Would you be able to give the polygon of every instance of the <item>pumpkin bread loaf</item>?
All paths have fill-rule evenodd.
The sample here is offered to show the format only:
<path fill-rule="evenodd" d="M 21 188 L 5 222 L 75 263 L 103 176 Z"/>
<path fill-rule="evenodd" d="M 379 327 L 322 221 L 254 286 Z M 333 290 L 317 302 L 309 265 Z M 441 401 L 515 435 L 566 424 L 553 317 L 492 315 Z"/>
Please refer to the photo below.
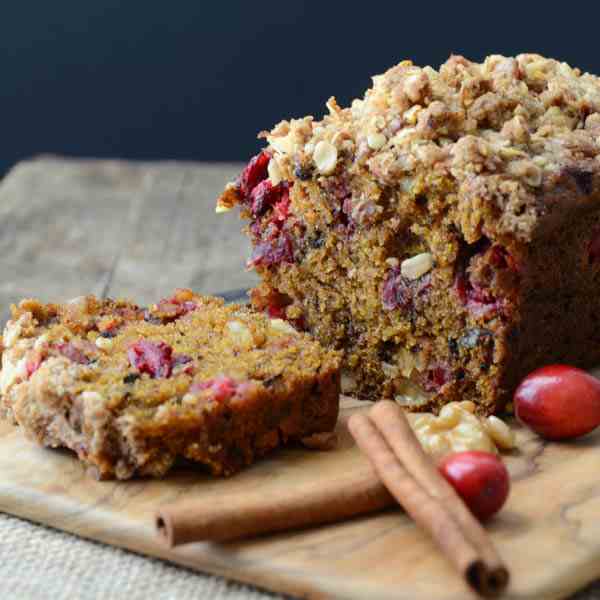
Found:
<path fill-rule="evenodd" d="M 344 352 L 344 390 L 366 399 L 393 398 L 413 410 L 435 410 L 452 400 L 472 400 L 483 415 L 501 410 L 521 377 L 541 364 L 560 361 L 587 367 L 600 360 L 600 78 L 532 53 L 513 58 L 493 55 L 480 64 L 455 55 L 438 69 L 416 67 L 408 60 L 373 78 L 373 87 L 344 109 L 332 98 L 327 102 L 328 114 L 318 121 L 310 117 L 280 122 L 272 131 L 261 134 L 268 144 L 221 196 L 216 209 L 221 213 L 239 204 L 254 248 L 249 263 L 263 281 L 251 294 L 255 307 L 304 327 L 321 342 Z"/>

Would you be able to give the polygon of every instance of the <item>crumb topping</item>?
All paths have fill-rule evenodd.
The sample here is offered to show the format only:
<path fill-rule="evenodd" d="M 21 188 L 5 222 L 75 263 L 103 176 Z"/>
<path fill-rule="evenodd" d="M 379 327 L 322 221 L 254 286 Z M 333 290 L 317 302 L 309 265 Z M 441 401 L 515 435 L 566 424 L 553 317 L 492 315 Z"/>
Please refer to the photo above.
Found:
<path fill-rule="evenodd" d="M 570 179 L 581 193 L 591 194 L 596 174 L 600 172 L 600 79 L 564 63 L 535 54 L 522 54 L 514 58 L 492 54 L 481 64 L 454 55 L 436 71 L 430 67 L 421 68 L 406 60 L 373 79 L 372 88 L 346 108 L 341 108 L 333 97 L 327 102 L 328 114 L 319 122 L 310 116 L 281 122 L 271 131 L 261 133 L 269 145 L 267 152 L 273 157 L 268 169 L 274 185 L 310 174 L 322 187 L 326 178 L 343 172 L 350 178 L 367 176 L 378 190 L 362 188 L 363 204 L 377 205 L 382 188 L 395 187 L 408 194 L 417 191 L 425 178 L 431 186 L 444 180 L 453 182 L 451 192 L 458 195 L 458 202 L 478 209 L 478 199 L 495 205 L 503 215 L 499 217 L 498 232 L 510 232 L 521 238 L 529 238 L 537 217 L 547 209 L 538 200 L 540 191 L 553 189 L 559 180 Z M 236 202 L 230 189 L 220 200 L 222 207 Z M 468 238 L 477 239 L 467 223 L 460 223 Z M 457 200 L 449 194 L 448 203 Z M 361 201 L 356 192 L 354 203 Z"/>

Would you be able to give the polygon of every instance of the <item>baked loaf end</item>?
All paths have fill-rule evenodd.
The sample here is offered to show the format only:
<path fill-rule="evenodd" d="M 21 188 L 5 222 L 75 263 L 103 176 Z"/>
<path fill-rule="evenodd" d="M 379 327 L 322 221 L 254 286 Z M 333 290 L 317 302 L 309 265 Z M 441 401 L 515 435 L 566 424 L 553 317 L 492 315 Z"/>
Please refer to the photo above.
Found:
<path fill-rule="evenodd" d="M 288 440 L 332 430 L 337 422 L 339 395 L 339 357 L 281 319 L 271 319 L 240 305 L 225 306 L 221 299 L 197 295 L 188 290 L 177 290 L 173 296 L 145 309 L 125 300 L 101 300 L 91 296 L 81 297 L 61 306 L 26 299 L 13 309 L 3 337 L 4 350 L 0 375 L 1 408 L 6 416 L 22 427 L 27 436 L 46 446 L 64 446 L 72 449 L 96 477 L 126 479 L 134 475 L 163 476 L 180 456 L 207 465 L 214 475 L 229 475 Z"/>
<path fill-rule="evenodd" d="M 405 61 L 373 79 L 373 87 L 347 108 L 341 108 L 332 97 L 327 104 L 329 113 L 319 122 L 310 117 L 279 123 L 272 131 L 261 134 L 269 144 L 218 199 L 218 212 L 240 204 L 254 248 L 249 263 L 263 280 L 253 293 L 254 306 L 292 319 L 325 343 L 344 352 L 346 390 L 365 398 L 389 397 L 414 410 L 435 410 L 451 400 L 473 400 L 484 415 L 501 409 L 521 376 L 538 365 L 558 360 L 586 366 L 600 360 L 600 155 L 600 79 L 563 63 L 531 53 L 511 58 L 493 55 L 480 64 L 453 55 L 438 71 Z"/>

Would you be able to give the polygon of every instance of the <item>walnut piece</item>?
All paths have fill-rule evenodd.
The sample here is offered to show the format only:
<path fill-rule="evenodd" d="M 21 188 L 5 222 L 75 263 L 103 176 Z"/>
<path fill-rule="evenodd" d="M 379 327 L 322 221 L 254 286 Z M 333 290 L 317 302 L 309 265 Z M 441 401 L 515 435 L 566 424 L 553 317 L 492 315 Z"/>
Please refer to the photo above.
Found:
<path fill-rule="evenodd" d="M 452 402 L 444 406 L 441 410 L 439 416 L 428 413 L 407 413 L 412 428 L 424 449 L 438 460 L 448 453 L 475 450 L 497 453 L 498 449 L 508 450 L 514 447 L 515 443 L 514 434 L 502 420 L 495 416 L 480 418 L 474 414 L 475 406 L 472 402 Z"/>

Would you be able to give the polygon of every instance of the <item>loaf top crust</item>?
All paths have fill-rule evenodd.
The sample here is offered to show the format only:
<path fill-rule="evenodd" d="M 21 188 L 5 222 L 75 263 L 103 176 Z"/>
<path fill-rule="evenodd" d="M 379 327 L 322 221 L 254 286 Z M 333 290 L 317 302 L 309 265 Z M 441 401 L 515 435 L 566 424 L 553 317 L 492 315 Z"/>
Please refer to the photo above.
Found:
<path fill-rule="evenodd" d="M 472 62 L 461 56 L 451 56 L 437 71 L 428 66 L 421 68 L 406 60 L 373 79 L 373 85 L 361 99 L 353 100 L 349 108 L 341 108 L 333 96 L 327 103 L 328 114 L 319 121 L 310 116 L 281 122 L 271 131 L 259 134 L 269 142 L 267 150 L 272 156 L 268 174 L 274 186 L 280 181 L 317 181 L 343 173 L 350 179 L 362 178 L 361 192 L 369 202 L 391 188 L 409 194 L 433 188 L 445 189 L 449 200 L 463 213 L 489 210 L 479 223 L 462 219 L 461 227 L 468 242 L 478 239 L 485 227 L 490 237 L 507 235 L 527 242 L 533 237 L 542 217 L 573 205 L 573 198 L 590 198 L 600 192 L 600 78 L 561 62 L 535 54 L 522 54 L 515 57 L 489 56 L 481 63 Z M 219 201 L 224 208 L 236 202 L 233 184 Z"/>

